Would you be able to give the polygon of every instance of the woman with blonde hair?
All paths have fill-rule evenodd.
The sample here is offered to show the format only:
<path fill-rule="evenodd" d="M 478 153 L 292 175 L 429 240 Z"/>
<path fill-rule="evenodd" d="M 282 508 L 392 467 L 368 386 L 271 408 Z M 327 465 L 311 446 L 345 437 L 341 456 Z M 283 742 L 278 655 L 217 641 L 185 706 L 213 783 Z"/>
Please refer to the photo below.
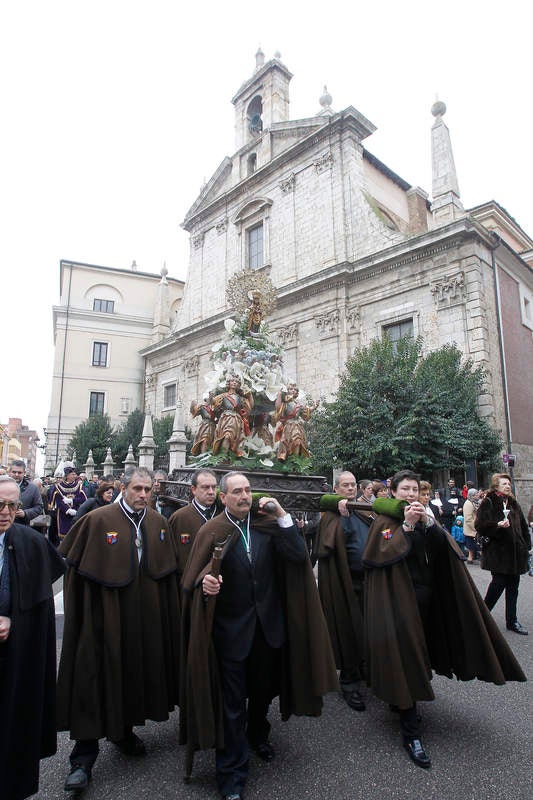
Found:
<path fill-rule="evenodd" d="M 463 507 L 463 516 L 464 518 L 463 529 L 465 540 L 465 545 L 468 551 L 467 563 L 472 565 L 476 556 L 476 539 L 477 533 L 475 527 L 475 522 L 478 506 L 479 508 L 479 491 L 475 488 L 470 488 L 467 493 L 467 497 Z"/>

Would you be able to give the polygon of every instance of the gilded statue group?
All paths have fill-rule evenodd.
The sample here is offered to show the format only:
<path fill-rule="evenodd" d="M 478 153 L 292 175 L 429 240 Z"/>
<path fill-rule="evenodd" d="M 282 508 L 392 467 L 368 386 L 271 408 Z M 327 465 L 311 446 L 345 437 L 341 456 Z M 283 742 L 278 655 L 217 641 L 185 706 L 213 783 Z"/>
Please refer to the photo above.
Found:
<path fill-rule="evenodd" d="M 262 440 L 266 446 L 276 450 L 276 460 L 283 462 L 290 456 L 309 457 L 304 423 L 308 421 L 319 403 L 299 403 L 299 387 L 293 382 L 278 391 L 273 411 L 256 408 L 252 391 L 244 387 L 241 377 L 230 372 L 227 376 L 225 390 L 218 394 L 211 392 L 201 403 L 193 401 L 190 408 L 191 416 L 201 418 L 191 452 L 194 457 L 211 451 L 215 455 L 229 453 L 242 456 L 242 441 L 249 436 L 255 436 Z M 273 287 L 261 282 L 256 275 L 244 272 L 235 276 L 230 283 L 227 294 L 230 304 L 243 315 L 246 325 L 246 340 L 258 341 L 258 347 L 264 335 L 263 322 L 265 312 L 272 309 L 274 300 Z"/>
<path fill-rule="evenodd" d="M 191 450 L 192 456 L 211 451 L 215 454 L 232 452 L 238 456 L 242 456 L 241 443 L 246 436 L 255 435 L 262 439 L 266 445 L 272 447 L 277 443 L 277 461 L 284 461 L 291 455 L 309 457 L 304 422 L 309 421 L 312 413 L 317 407 L 318 402 L 305 405 L 298 400 L 299 390 L 295 383 L 289 383 L 286 389 L 278 392 L 273 412 L 254 413 L 254 399 L 251 391 L 243 389 L 241 379 L 235 375 L 230 375 L 227 380 L 225 391 L 215 396 L 212 391 L 203 403 L 192 402 L 190 410 L 193 417 L 199 416 L 201 421 Z M 270 425 L 274 427 L 274 435 L 270 429 Z"/>

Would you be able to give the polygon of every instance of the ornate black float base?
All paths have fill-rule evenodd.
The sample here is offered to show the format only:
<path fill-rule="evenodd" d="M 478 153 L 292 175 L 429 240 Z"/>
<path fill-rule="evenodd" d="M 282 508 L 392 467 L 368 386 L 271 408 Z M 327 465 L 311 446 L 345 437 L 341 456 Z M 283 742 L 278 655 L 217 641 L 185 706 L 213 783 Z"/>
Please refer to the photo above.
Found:
<path fill-rule="evenodd" d="M 248 477 L 253 492 L 267 493 L 275 497 L 286 511 L 291 513 L 306 511 L 319 511 L 320 497 L 326 492 L 331 491 L 325 477 L 295 474 L 287 474 L 262 470 L 252 471 L 238 470 Z M 190 490 L 192 477 L 198 467 L 185 467 L 174 470 L 165 485 L 164 494 L 179 505 L 191 499 Z M 216 467 L 212 470 L 217 476 L 217 483 L 222 476 L 231 470 L 227 468 Z"/>

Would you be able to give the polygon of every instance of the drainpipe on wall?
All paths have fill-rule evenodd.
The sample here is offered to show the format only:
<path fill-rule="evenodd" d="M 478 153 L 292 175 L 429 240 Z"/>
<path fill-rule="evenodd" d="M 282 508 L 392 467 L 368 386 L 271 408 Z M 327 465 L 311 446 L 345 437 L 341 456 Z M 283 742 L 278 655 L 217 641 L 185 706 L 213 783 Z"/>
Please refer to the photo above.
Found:
<path fill-rule="evenodd" d="M 56 468 L 59 461 L 59 446 L 62 412 L 62 406 L 64 383 L 64 378 L 67 340 L 69 320 L 71 290 L 72 270 L 72 264 L 69 264 L 70 269 L 69 274 L 69 281 L 67 299 L 66 318 L 63 353 L 62 357 L 61 378 L 60 395 L 58 417 L 57 434 L 56 445 L 55 462 Z"/>
<path fill-rule="evenodd" d="M 506 370 L 505 355 L 500 297 L 500 288 L 498 274 L 498 269 L 495 256 L 495 252 L 501 243 L 501 239 L 499 235 L 493 231 L 491 235 L 494 245 L 491 250 L 491 259 L 494 278 L 495 301 L 497 317 L 497 326 L 499 343 L 500 361 L 502 380 L 506 429 L 506 445 L 507 453 L 512 454 L 512 433 L 509 407 L 508 388 Z M 512 466 L 509 470 L 511 478 L 513 494 L 515 493 L 513 469 Z"/>

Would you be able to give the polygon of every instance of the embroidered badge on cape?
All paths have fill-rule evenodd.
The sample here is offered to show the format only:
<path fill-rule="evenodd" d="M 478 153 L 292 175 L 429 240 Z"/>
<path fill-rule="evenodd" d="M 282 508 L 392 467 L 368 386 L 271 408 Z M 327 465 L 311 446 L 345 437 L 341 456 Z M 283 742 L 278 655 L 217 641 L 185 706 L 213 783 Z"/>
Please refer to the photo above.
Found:
<path fill-rule="evenodd" d="M 391 539 L 393 534 L 392 535 L 392 530 L 389 528 L 388 528 L 382 531 L 382 537 L 387 540 Z"/>
<path fill-rule="evenodd" d="M 118 540 L 118 532 L 110 532 L 106 533 L 106 540 L 107 544 L 111 545 L 115 544 Z"/>
<path fill-rule="evenodd" d="M 163 528 L 162 530 L 161 528 L 159 537 L 161 542 L 163 542 L 165 538 L 165 532 Z"/>
<path fill-rule="evenodd" d="M 190 534 L 186 533 L 181 533 L 180 536 L 180 540 L 181 544 L 185 545 L 189 544 L 190 540 Z"/>

